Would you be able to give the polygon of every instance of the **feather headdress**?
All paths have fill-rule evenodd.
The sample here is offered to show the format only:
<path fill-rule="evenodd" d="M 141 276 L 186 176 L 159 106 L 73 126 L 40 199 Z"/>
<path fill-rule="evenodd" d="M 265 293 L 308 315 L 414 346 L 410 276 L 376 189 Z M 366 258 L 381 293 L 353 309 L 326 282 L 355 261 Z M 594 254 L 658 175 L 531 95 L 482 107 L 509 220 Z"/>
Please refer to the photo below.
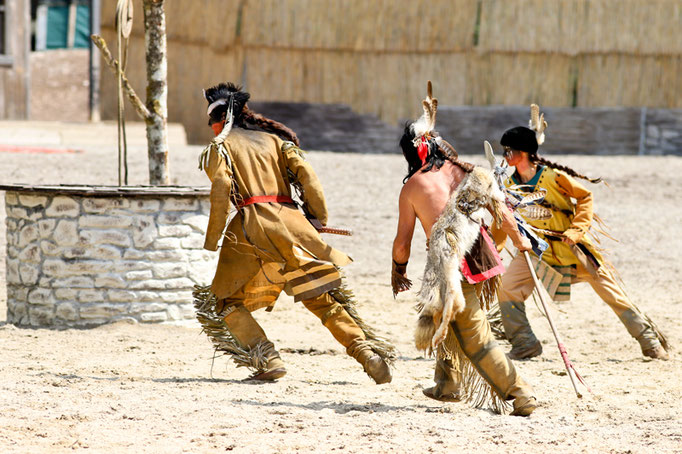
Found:
<path fill-rule="evenodd" d="M 529 128 L 535 131 L 537 141 L 538 145 L 543 145 L 545 138 L 544 132 L 548 125 L 544 118 L 544 113 L 540 115 L 539 106 L 536 104 L 531 104 L 530 108 L 531 110 L 531 116 L 529 122 Z"/>

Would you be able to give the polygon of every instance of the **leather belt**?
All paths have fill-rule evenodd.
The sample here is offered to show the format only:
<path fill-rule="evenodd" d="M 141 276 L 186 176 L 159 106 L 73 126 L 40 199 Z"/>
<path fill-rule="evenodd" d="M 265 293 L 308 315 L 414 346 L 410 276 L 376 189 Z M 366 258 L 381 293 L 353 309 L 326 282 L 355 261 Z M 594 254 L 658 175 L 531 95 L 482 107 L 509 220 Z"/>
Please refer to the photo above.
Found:
<path fill-rule="evenodd" d="M 265 195 L 261 196 L 254 196 L 246 199 L 241 202 L 238 206 L 241 210 L 244 206 L 261 203 L 271 203 L 269 202 L 295 204 L 294 200 L 290 197 L 281 195 Z"/>

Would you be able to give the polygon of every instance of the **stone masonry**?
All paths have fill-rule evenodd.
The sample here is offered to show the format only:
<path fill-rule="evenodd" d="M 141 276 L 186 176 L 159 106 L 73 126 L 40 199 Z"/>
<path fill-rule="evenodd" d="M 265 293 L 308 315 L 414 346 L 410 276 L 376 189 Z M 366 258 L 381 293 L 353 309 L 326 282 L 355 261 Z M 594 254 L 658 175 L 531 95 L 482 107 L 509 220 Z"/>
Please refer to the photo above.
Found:
<path fill-rule="evenodd" d="M 121 319 L 133 319 L 139 322 L 161 322 L 194 319 L 192 291 L 195 284 L 205 285 L 212 280 L 218 254 L 203 250 L 203 244 L 209 206 L 208 194 L 204 192 L 163 196 L 129 195 L 122 197 L 94 197 L 59 191 L 13 191 L 8 189 L 5 196 L 7 216 L 7 322 L 27 326 L 80 327 L 94 326 Z"/>

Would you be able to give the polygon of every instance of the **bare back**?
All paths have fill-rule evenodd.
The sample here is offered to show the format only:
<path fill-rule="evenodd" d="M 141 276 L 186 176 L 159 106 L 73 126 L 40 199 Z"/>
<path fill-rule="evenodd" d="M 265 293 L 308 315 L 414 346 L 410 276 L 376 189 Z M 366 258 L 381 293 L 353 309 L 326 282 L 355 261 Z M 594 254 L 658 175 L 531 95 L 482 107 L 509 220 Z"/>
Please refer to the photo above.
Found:
<path fill-rule="evenodd" d="M 410 204 L 421 224 L 428 239 L 433 225 L 444 209 L 452 192 L 457 188 L 466 175 L 462 169 L 447 160 L 440 169 L 432 169 L 426 172 L 420 171 L 411 176 L 403 188 L 400 197 L 405 199 Z"/>

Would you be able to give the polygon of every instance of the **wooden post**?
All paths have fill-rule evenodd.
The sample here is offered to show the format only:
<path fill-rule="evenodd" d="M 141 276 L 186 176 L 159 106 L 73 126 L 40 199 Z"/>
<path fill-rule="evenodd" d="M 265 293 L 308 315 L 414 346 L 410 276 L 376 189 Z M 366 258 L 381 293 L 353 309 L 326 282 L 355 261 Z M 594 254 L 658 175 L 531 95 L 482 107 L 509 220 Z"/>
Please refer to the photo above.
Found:
<path fill-rule="evenodd" d="M 68 16 L 67 41 L 67 48 L 71 49 L 74 48 L 75 42 L 76 25 L 77 13 L 77 4 L 72 0 L 69 5 Z"/>
<path fill-rule="evenodd" d="M 98 49 L 91 40 L 89 47 L 89 61 L 90 65 L 89 80 L 90 83 L 89 92 L 90 122 L 100 122 L 100 73 L 100 55 Z M 101 4 L 100 0 L 90 0 L 90 34 L 99 35 L 101 26 Z"/>
<path fill-rule="evenodd" d="M 167 52 L 165 14 L 163 8 L 165 0 L 143 0 L 144 11 L 147 79 L 147 108 L 151 114 L 145 119 L 147 132 L 149 171 L 150 185 L 169 185 L 170 179 L 168 160 L 167 108 Z"/>

